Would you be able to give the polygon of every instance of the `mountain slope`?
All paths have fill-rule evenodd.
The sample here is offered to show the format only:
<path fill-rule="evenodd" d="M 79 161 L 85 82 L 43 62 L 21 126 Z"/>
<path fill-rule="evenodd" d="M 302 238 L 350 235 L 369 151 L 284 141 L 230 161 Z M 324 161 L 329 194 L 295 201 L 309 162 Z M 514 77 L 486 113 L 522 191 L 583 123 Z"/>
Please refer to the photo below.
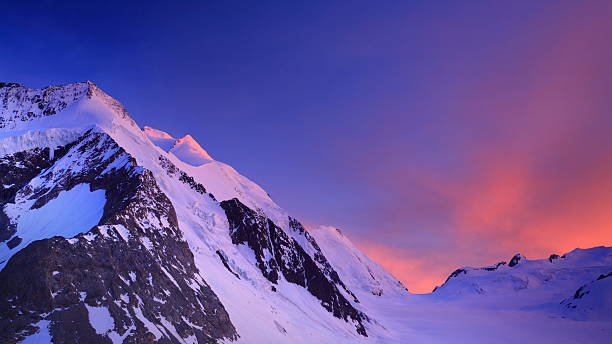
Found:
<path fill-rule="evenodd" d="M 3 279 L 19 281 L 0 289 L 4 302 L 0 303 L 3 319 L 0 335 L 3 340 L 20 339 L 33 334 L 46 334 L 58 341 L 117 342 L 212 342 L 222 338 L 249 341 L 266 338 L 311 340 L 304 337 L 305 332 L 330 342 L 338 335 L 356 340 L 368 336 L 369 317 L 355 306 L 358 302 L 324 258 L 312 256 L 313 247 L 302 247 L 296 239 L 305 235 L 294 230 L 286 213 L 275 204 L 263 190 L 230 168 L 207 157 L 208 165 L 192 159 L 194 154 L 201 157 L 203 149 L 190 137 L 176 140 L 167 152 L 155 146 L 149 136 L 134 123 L 120 104 L 88 82 L 35 90 L 16 85 L 0 88 L 0 97 L 3 101 L 1 137 L 5 154 L 0 162 L 7 168 L 0 177 L 2 204 L 0 235 Z M 263 234 L 246 245 L 235 236 L 237 224 L 252 220 L 257 225 L 242 233 L 258 232 Z M 265 269 L 252 258 L 255 253 L 275 263 Z M 271 319 L 269 327 L 252 323 L 252 316 Z M 25 263 L 41 266 L 32 273 L 23 272 Z M 41 224 L 39 231 L 28 224 L 47 221 L 54 225 Z M 86 202 L 90 211 L 84 211 L 75 201 Z M 19 288 L 23 282 L 32 285 L 27 291 Z M 47 214 L 60 210 L 56 220 Z M 220 199 L 206 189 L 207 183 Z M 69 332 L 80 339 L 69 339 Z M 240 316 L 246 311 L 250 318 Z"/>
<path fill-rule="evenodd" d="M 574 294 L 561 302 L 563 315 L 567 317 L 578 320 L 604 320 L 608 321 L 612 320 L 612 266 L 608 273 L 602 274 L 592 281 L 578 288 Z"/>
<path fill-rule="evenodd" d="M 379 265 L 356 248 L 349 239 L 344 236 L 339 229 L 328 226 L 321 226 L 309 231 L 314 238 L 322 250 L 323 254 L 329 258 L 334 268 L 339 274 L 341 279 L 353 287 L 355 292 L 362 293 L 366 293 L 378 296 L 387 295 L 403 295 L 407 293 L 407 289 L 402 284 Z"/>

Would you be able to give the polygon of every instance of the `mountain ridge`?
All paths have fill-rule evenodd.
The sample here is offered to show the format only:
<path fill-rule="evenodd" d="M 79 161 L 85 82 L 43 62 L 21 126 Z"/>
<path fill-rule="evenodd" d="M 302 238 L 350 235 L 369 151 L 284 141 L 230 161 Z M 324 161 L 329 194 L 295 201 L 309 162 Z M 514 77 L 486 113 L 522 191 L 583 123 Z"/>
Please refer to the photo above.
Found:
<path fill-rule="evenodd" d="M 46 209 L 48 201 L 39 202 L 44 198 L 51 201 L 85 183 L 92 192 L 97 189 L 96 183 L 107 178 L 122 183 L 133 175 L 147 175 L 154 194 L 169 198 L 178 216 L 179 241 L 191 245 L 189 250 L 204 250 L 218 252 L 229 259 L 225 262 L 254 282 L 252 272 L 246 273 L 245 267 L 251 266 L 247 258 L 251 253 L 236 251 L 227 234 L 218 237 L 222 242 L 214 243 L 213 237 L 202 237 L 199 228 L 208 223 L 228 233 L 222 210 L 218 203 L 231 196 L 237 196 L 255 208 L 253 212 L 267 221 L 266 228 L 276 226 L 266 214 L 274 214 L 274 221 L 284 218 L 272 233 L 276 239 L 263 249 L 262 254 L 267 255 L 274 249 L 276 266 L 280 267 L 280 278 L 271 279 L 267 282 L 259 281 L 255 285 L 267 284 L 275 293 L 296 292 L 295 287 L 286 286 L 286 281 L 304 289 L 301 298 L 314 296 L 323 307 L 314 313 L 327 313 L 353 329 L 358 336 L 368 336 L 364 324 L 369 318 L 344 297 L 351 299 L 351 291 L 333 276 L 337 276 L 321 256 L 310 256 L 316 249 L 304 248 L 296 242 L 291 246 L 286 246 L 289 240 L 305 234 L 291 229 L 287 215 L 260 189 L 230 168 L 216 162 L 217 179 L 226 179 L 226 189 L 232 188 L 231 192 L 218 192 L 219 201 L 201 183 L 211 175 L 210 168 L 185 163 L 179 154 L 161 154 L 150 140 L 133 121 L 121 105 L 101 91 L 92 83 L 78 83 L 64 86 L 34 90 L 15 85 L 1 94 L 5 100 L 2 109 L 3 126 L 0 130 L 7 138 L 15 134 L 23 140 L 17 140 L 14 149 L 22 156 L 20 161 L 15 153 L 4 156 L 11 160 L 6 165 L 19 182 L 3 205 L 6 227 L 0 229 L 9 245 L 4 246 L 7 280 L 19 273 L 15 267 L 15 259 L 33 250 L 37 242 L 55 242 L 57 233 L 51 233 L 32 243 L 23 240 L 27 231 L 19 226 L 31 212 L 37 222 L 44 220 L 35 209 Z M 180 342 L 191 337 L 202 343 L 202 338 L 194 321 L 173 321 L 171 326 L 145 316 L 144 321 L 130 301 L 125 305 L 119 295 L 109 295 L 122 305 L 124 317 L 117 316 L 102 300 L 88 301 L 82 298 L 70 307 L 82 313 L 83 307 L 106 307 L 112 316 L 114 337 L 139 341 L 153 337 L 158 341 Z M 115 223 L 106 223 L 104 215 L 93 228 L 80 228 L 83 233 L 101 233 L 101 226 L 113 225 L 115 235 L 93 235 L 96 245 L 87 250 L 93 250 L 106 244 L 102 237 L 111 237 L 115 241 L 132 237 L 136 227 L 146 231 L 153 223 L 149 218 L 161 210 L 141 209 L 130 222 L 117 231 Z M 38 141 L 23 143 L 31 139 L 33 131 L 56 133 L 67 129 L 82 135 L 72 142 L 54 142 L 57 147 Z M 3 338 L 31 334 L 36 323 L 24 323 L 18 315 L 3 330 Z M 66 326 L 59 317 L 38 315 L 39 322 L 50 321 L 47 328 L 37 330 L 49 332 L 53 337 L 66 339 L 66 334 L 61 334 Z M 93 335 L 86 322 L 73 330 L 91 342 L 110 337 L 108 333 Z M 35 155 L 44 159 L 42 166 L 26 173 L 16 168 Z M 145 288 L 133 290 L 137 300 L 147 300 Z M 149 253 L 155 245 L 151 238 L 140 238 Z M 80 285 L 71 293 L 91 293 L 90 286 Z M 16 300 L 18 291 L 10 288 L 5 291 L 8 300 Z M 25 116 L 34 105 L 44 101 L 48 105 L 39 106 L 41 111 Z M 166 275 L 173 281 L 187 277 L 176 271 Z M 81 240 L 59 239 L 62 245 L 79 245 Z M 229 330 L 221 335 L 212 338 L 239 338 Z M 130 164 L 134 167 L 129 174 L 116 174 Z M 314 277 L 303 282 L 296 276 L 296 272 Z M 124 251 L 140 250 L 142 246 L 123 246 Z M 107 189 L 104 208 L 108 209 L 111 200 Z M 231 321 L 226 317 L 224 328 L 233 329 Z M 14 204 L 23 204 L 18 210 L 8 211 Z M 46 249 L 45 255 L 58 254 L 54 249 Z M 132 326 L 116 325 L 120 318 Z M 163 239 L 164 249 L 173 242 L 169 239 Z M 163 271 L 173 271 L 164 263 L 160 263 Z M 60 275 L 64 274 L 60 266 L 52 266 Z M 203 212 L 210 213 L 210 220 L 202 219 Z M 254 240 L 250 249 L 256 249 L 260 243 Z M 112 207 L 119 211 L 130 203 Z M 163 220 L 160 229 L 173 221 Z M 154 331 L 159 326 L 163 326 L 167 331 Z M 43 112 L 48 106 L 55 106 L 52 111 Z M 194 143 L 188 137 L 180 142 Z M 159 317 L 170 316 L 160 310 Z M 139 302 L 137 307 L 152 307 Z M 49 271 L 41 271 L 37 274 L 49 275 Z M 17 307 L 13 302 L 3 307 Z M 31 206 L 31 202 L 40 203 L 38 207 Z M 193 176 L 188 172 L 197 171 L 201 172 Z M 196 221 L 187 223 L 189 217 Z M 197 242 L 205 245 L 195 247 Z M 202 273 L 203 265 L 197 268 Z M 57 101 L 51 94 L 62 100 Z M 33 146 L 37 148 L 21 150 Z M 62 290 L 69 288 L 63 284 Z M 207 330 L 209 337 L 213 332 Z M 214 261 L 219 262 L 217 255 Z"/>

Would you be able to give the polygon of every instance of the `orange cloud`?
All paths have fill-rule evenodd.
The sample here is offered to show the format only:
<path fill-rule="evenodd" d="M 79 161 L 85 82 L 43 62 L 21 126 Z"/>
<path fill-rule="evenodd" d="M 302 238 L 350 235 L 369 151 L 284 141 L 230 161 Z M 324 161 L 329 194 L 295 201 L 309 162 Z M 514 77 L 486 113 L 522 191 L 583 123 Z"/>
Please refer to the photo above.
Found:
<path fill-rule="evenodd" d="M 358 242 L 357 245 L 361 251 L 373 258 L 388 271 L 399 280 L 412 292 L 419 293 L 424 293 L 431 292 L 434 286 L 444 283 L 447 267 L 441 264 L 432 266 L 431 261 L 426 261 L 421 258 L 415 258 L 407 257 L 402 250 L 394 249 L 384 245 L 370 242 Z"/>

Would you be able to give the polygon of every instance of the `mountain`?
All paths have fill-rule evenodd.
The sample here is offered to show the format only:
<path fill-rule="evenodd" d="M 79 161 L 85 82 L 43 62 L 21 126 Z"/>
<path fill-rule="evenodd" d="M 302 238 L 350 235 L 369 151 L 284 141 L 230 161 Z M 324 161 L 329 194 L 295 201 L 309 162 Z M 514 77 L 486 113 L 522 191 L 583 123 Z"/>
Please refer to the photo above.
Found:
<path fill-rule="evenodd" d="M 508 263 L 502 261 L 491 266 L 479 268 L 462 268 L 454 271 L 442 286 L 436 288 L 433 293 L 446 297 L 460 297 L 474 295 L 482 295 L 490 297 L 501 295 L 506 296 L 510 294 L 523 295 L 532 297 L 536 294 L 544 300 L 549 297 L 554 303 L 576 287 L 592 281 L 594 276 L 605 275 L 612 271 L 612 249 L 605 247 L 597 247 L 589 249 L 577 249 L 561 256 L 554 254 L 546 259 L 530 260 L 520 254 L 513 256 Z"/>
<path fill-rule="evenodd" d="M 497 342 L 535 341 L 546 342 L 599 341 L 612 333 L 612 325 L 604 321 L 609 313 L 610 247 L 576 251 L 550 261 L 530 261 L 518 255 L 514 263 L 483 270 L 463 268 L 432 294 L 413 295 L 388 272 L 356 248 L 346 236 L 333 226 L 308 229 L 278 206 L 264 190 L 231 167 L 216 160 L 190 135 L 177 139 L 163 131 L 149 127 L 140 128 L 120 103 L 89 82 L 32 89 L 13 83 L 0 83 L 0 343 L 398 343 L 495 342 L 500 333 L 508 338 Z"/>
<path fill-rule="evenodd" d="M 192 166 L 199 166 L 214 160 L 189 134 L 180 139 L 175 139 L 166 132 L 146 126 L 143 129 L 144 132 L 154 144 L 161 148 L 165 151 L 175 156 L 180 160 Z"/>

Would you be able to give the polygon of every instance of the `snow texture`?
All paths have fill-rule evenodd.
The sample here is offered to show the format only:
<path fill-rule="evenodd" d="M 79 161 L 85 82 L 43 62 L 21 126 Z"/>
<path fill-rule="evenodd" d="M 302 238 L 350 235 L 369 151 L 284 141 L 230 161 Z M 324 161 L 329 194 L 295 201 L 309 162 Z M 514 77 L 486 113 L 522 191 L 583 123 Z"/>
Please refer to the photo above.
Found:
<path fill-rule="evenodd" d="M 5 262 L 15 253 L 35 240 L 60 236 L 70 238 L 80 233 L 85 232 L 97 225 L 103 213 L 103 209 L 106 201 L 104 189 L 91 192 L 88 184 L 80 184 L 69 190 L 60 192 L 56 198 L 51 200 L 41 208 L 31 209 L 34 201 L 26 199 L 19 200 L 14 204 L 8 204 L 4 210 L 9 217 L 11 222 L 17 223 L 17 230 L 14 236 L 21 238 L 21 243 L 12 249 L 4 245 L 0 246 L 0 267 L 4 266 Z"/>
<path fill-rule="evenodd" d="M 95 330 L 97 334 L 108 334 L 114 327 L 114 321 L 109 312 L 107 308 L 103 306 L 99 307 L 93 307 L 85 304 L 88 312 L 89 321 L 92 326 Z"/>

